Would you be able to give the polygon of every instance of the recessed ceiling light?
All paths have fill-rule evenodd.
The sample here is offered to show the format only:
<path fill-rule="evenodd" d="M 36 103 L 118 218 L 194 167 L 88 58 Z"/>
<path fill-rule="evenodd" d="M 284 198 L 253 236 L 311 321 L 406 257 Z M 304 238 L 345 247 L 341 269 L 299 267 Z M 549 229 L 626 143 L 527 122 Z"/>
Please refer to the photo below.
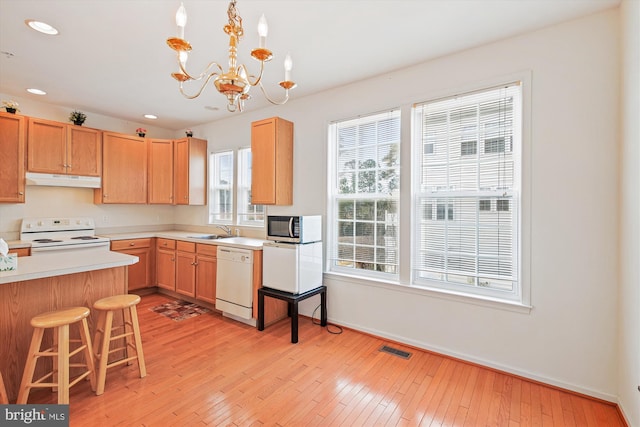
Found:
<path fill-rule="evenodd" d="M 27 92 L 37 95 L 46 95 L 46 92 L 42 90 L 35 88 L 29 88 L 28 87 Z"/>
<path fill-rule="evenodd" d="M 27 19 L 29 20 L 25 20 L 25 24 L 31 28 L 39 32 L 49 35 L 58 35 L 59 31 L 55 28 L 47 23 L 31 19 Z"/>
<path fill-rule="evenodd" d="M 145 114 L 144 116 L 145 118 L 154 120 L 158 117 L 152 114 Z"/>

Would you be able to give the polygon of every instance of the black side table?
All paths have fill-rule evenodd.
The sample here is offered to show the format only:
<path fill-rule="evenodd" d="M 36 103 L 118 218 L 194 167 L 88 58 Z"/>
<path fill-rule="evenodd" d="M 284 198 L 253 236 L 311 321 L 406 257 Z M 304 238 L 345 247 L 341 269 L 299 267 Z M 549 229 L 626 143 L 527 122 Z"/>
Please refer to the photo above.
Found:
<path fill-rule="evenodd" d="M 291 318 L 291 343 L 298 343 L 298 302 L 320 293 L 321 297 L 321 326 L 327 326 L 327 320 L 326 293 L 327 286 L 321 286 L 304 293 L 298 294 L 292 294 L 287 292 L 263 287 L 258 289 L 258 311 L 257 328 L 260 332 L 264 330 L 264 297 L 267 296 L 282 300 L 287 301 L 288 305 L 288 311 Z"/>

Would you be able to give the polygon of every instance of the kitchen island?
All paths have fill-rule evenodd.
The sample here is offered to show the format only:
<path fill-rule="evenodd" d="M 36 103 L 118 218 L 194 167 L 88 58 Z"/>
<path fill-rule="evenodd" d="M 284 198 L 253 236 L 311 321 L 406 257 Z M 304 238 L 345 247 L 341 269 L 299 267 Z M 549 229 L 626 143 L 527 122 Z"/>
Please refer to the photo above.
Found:
<path fill-rule="evenodd" d="M 18 270 L 12 271 L 0 272 L 0 359 L 0 370 L 3 375 L 10 402 L 15 402 L 33 329 L 30 324 L 31 318 L 41 313 L 65 307 L 82 306 L 92 308 L 94 302 L 101 298 L 127 292 L 127 266 L 139 262 L 137 257 L 104 250 L 100 251 L 87 250 L 70 253 L 48 253 L 27 257 L 18 257 Z M 88 320 L 91 332 L 95 330 L 96 315 L 92 312 Z M 51 344 L 50 334 L 45 334 L 44 346 Z M 35 374 L 40 375 L 44 370 L 40 365 Z"/>

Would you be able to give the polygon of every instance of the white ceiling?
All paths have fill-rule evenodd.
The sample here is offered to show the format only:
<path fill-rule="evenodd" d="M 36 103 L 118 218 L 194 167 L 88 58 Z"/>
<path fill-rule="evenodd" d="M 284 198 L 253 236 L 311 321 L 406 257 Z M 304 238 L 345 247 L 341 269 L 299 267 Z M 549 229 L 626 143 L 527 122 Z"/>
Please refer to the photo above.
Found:
<path fill-rule="evenodd" d="M 142 123 L 142 114 L 151 113 L 160 117 L 153 125 L 176 130 L 227 117 L 226 101 L 210 84 L 199 98 L 192 100 L 183 98 L 170 74 L 177 70 L 174 53 L 164 41 L 178 32 L 174 19 L 180 0 L 0 0 L 0 92 Z M 237 9 L 243 20 L 245 35 L 239 46 L 239 60 L 257 72 L 257 64 L 247 53 L 257 45 L 257 21 L 263 12 L 269 23 L 268 46 L 276 56 L 266 67 L 265 86 L 273 98 L 281 98 L 283 91 L 277 84 L 284 76 L 282 62 L 287 52 L 292 54 L 294 65 L 292 78 L 299 84 L 290 97 L 297 98 L 412 65 L 455 52 L 617 6 L 621 0 L 259 0 L 238 0 Z M 228 38 L 221 28 L 227 23 L 227 0 L 183 0 L 188 14 L 185 38 L 194 46 L 187 68 L 196 75 L 212 60 L 226 67 Z M 46 36 L 29 29 L 24 22 L 27 18 L 45 21 L 61 30 L 58 36 Z M 245 110 L 263 108 L 267 103 L 258 88 L 253 88 Z M 47 90 L 46 98 L 25 93 L 28 86 Z"/>

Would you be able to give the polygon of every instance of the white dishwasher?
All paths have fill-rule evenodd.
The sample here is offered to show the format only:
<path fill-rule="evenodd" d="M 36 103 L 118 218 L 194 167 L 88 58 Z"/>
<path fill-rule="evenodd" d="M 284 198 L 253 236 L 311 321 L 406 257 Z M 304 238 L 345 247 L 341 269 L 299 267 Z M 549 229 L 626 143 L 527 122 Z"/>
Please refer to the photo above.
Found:
<path fill-rule="evenodd" d="M 217 255 L 216 296 L 216 308 L 224 313 L 239 317 L 245 319 L 252 319 L 253 305 L 253 252 L 249 250 L 222 246 L 218 246 Z"/>

